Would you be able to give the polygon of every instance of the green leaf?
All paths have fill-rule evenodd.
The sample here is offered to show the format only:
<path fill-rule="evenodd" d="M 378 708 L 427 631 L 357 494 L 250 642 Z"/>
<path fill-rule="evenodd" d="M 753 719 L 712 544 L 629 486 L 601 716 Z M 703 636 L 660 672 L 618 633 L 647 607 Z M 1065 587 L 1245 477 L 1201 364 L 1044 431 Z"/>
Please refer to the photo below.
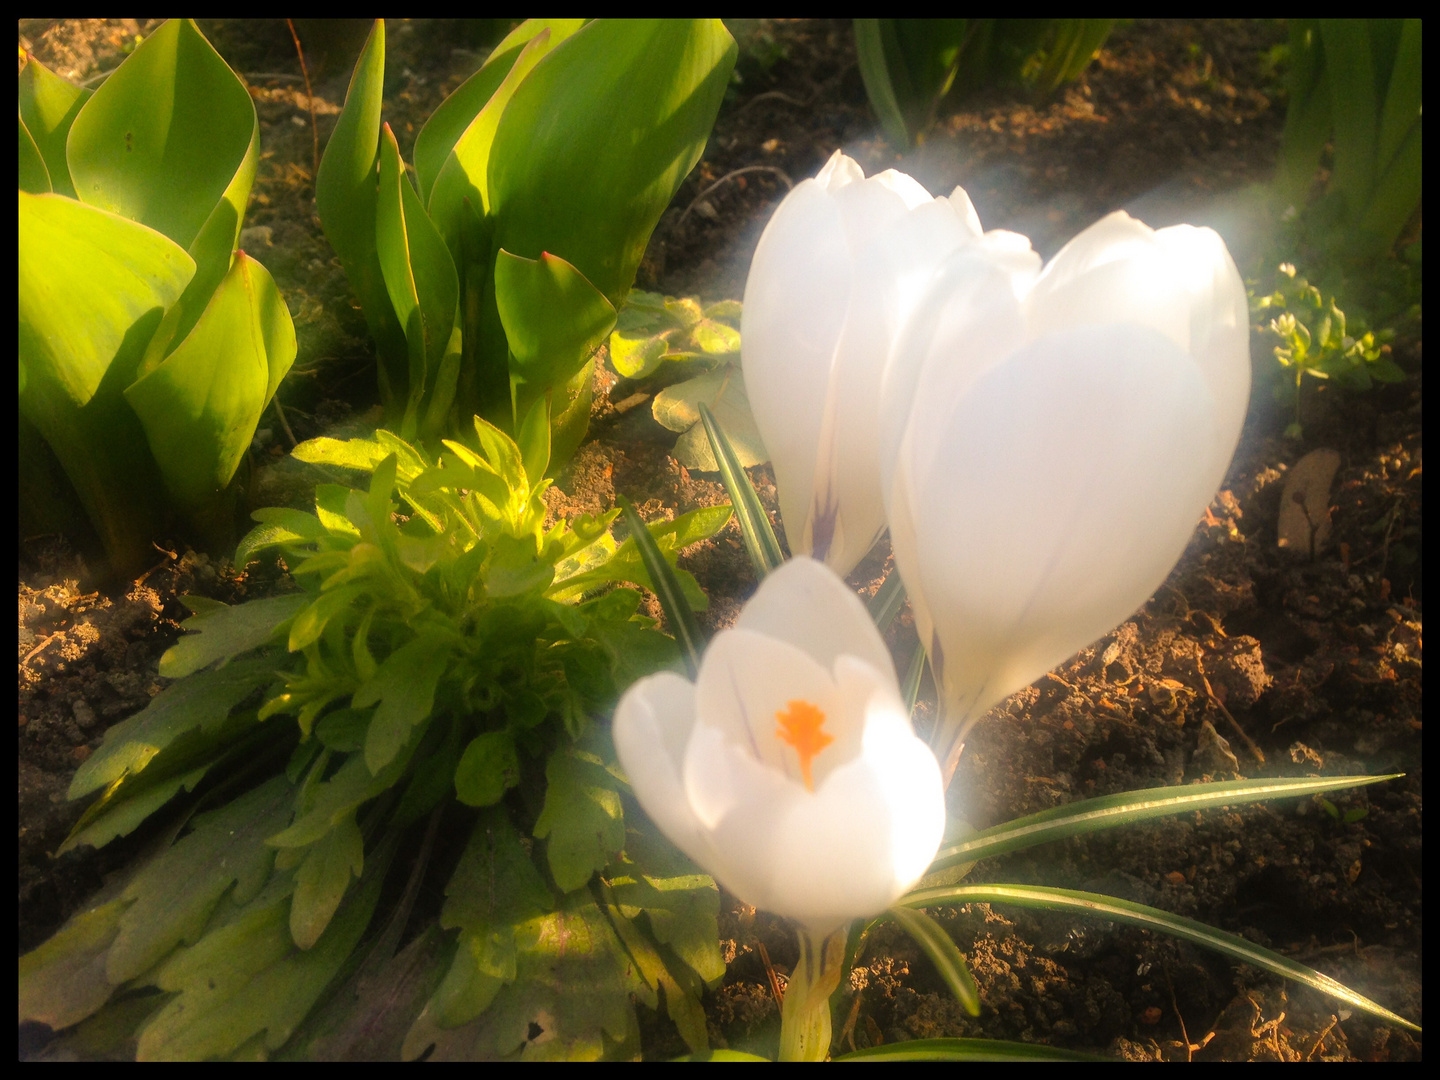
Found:
<path fill-rule="evenodd" d="M 446 900 L 440 919 L 442 927 L 461 930 L 454 960 L 426 1011 L 441 1027 L 452 1028 L 468 1022 L 488 1009 L 499 989 L 516 976 L 515 927 L 552 909 L 555 902 L 503 808 L 482 813 L 446 890 Z"/>
<path fill-rule="evenodd" d="M 358 807 L 389 789 L 403 776 L 414 751 L 417 740 L 410 744 L 377 774 L 371 772 L 362 754 L 351 754 L 333 775 L 316 785 L 311 792 L 307 808 L 297 815 L 289 827 L 270 836 L 267 842 L 274 848 L 303 848 L 321 838 Z"/>
<path fill-rule="evenodd" d="M 125 390 L 125 397 L 145 427 L 147 440 L 172 499 L 188 512 L 196 513 L 216 504 L 249 449 L 259 419 L 295 358 L 297 346 L 291 314 L 266 268 L 241 251 L 189 335 L 159 366 L 150 370 Z"/>
<path fill-rule="evenodd" d="M 159 673 L 166 678 L 180 678 L 194 673 L 218 660 L 227 660 L 268 643 L 292 617 L 311 601 L 306 594 L 292 594 L 251 601 L 193 617 L 182 623 L 182 628 L 190 632 L 163 655 L 159 665 Z"/>
<path fill-rule="evenodd" d="M 783 558 L 771 524 L 733 446 L 706 404 L 700 402 L 699 413 L 712 454 L 717 463 L 723 483 L 730 497 L 740 531 L 758 579 L 781 565 Z"/>
<path fill-rule="evenodd" d="M 906 599 L 906 593 L 898 570 L 892 570 L 875 594 L 866 605 L 872 620 L 882 633 L 888 629 L 903 606 Z"/>
<path fill-rule="evenodd" d="M 1416 1025 L 1323 974 L 1244 939 L 1199 922 L 1147 906 L 1100 894 L 1047 887 L 1003 884 L 988 884 L 917 890 L 902 898 L 899 903 L 906 907 L 919 908 L 937 904 L 1004 903 L 1102 918 L 1174 936 L 1275 974 L 1292 979 L 1371 1014 L 1416 1032 L 1422 1030 Z"/>
<path fill-rule="evenodd" d="M 158 481 L 141 426 L 121 394 L 134 377 L 143 351 L 165 308 L 172 305 L 195 273 L 195 263 L 178 245 L 152 229 L 56 195 L 20 194 L 19 198 L 18 250 L 19 359 L 27 379 L 19 410 L 49 442 L 97 529 L 117 573 L 140 572 L 151 555 L 150 531 L 159 521 Z"/>
<path fill-rule="evenodd" d="M 865 1061 L 869 1060 L 889 1062 L 914 1061 L 1079 1061 L 1111 1063 L 1113 1059 L 1066 1050 L 1045 1045 L 998 1040 L 954 1038 L 929 1038 L 890 1043 L 836 1056 L 833 1061 Z"/>
<path fill-rule="evenodd" d="M 324 437 L 303 441 L 291 453 L 297 460 L 318 465 L 329 465 L 371 473 L 378 464 L 388 456 L 389 451 L 373 439 L 358 439 L 340 440 Z"/>
<path fill-rule="evenodd" d="M 437 687 L 450 662 L 449 642 L 432 633 L 423 633 L 410 642 L 391 653 L 381 664 L 374 676 L 355 691 L 352 706 L 361 709 L 379 702 L 367 734 L 364 753 L 365 760 L 372 773 L 377 774 L 393 761 L 410 739 L 413 729 L 430 716 Z"/>
<path fill-rule="evenodd" d="M 244 536 L 238 545 L 234 559 L 234 566 L 243 568 L 248 565 L 259 552 L 278 546 L 308 546 L 324 539 L 328 534 L 316 515 L 284 507 L 267 507 L 254 511 L 251 515 L 259 524 Z"/>
<path fill-rule="evenodd" d="M 911 137 L 893 84 L 881 33 L 881 23 L 885 20 L 856 18 L 854 22 L 855 43 L 860 70 L 870 103 L 893 146 L 904 148 L 911 146 Z"/>
<path fill-rule="evenodd" d="M 639 555 L 646 580 L 635 582 L 651 588 L 655 592 L 685 658 L 691 678 L 696 677 L 704 647 L 704 639 L 690 601 L 680 584 L 670 563 L 657 545 L 656 539 L 639 517 L 633 506 L 622 496 L 616 496 L 633 534 L 626 541 Z M 626 549 L 624 544 L 613 559 L 593 574 L 617 570 L 622 573 L 632 575 L 628 580 L 634 580 L 640 575 L 623 556 Z"/>
<path fill-rule="evenodd" d="M 289 927 L 294 943 L 302 949 L 312 948 L 329 925 L 348 889 L 352 877 L 359 879 L 364 866 L 363 839 L 352 813 L 338 822 L 334 828 L 309 848 L 296 874 L 296 884 L 291 905 Z"/>
<path fill-rule="evenodd" d="M 258 122 L 249 93 L 190 20 L 169 20 L 147 38 L 87 101 L 74 120 L 67 145 L 70 168 L 80 200 L 156 229 L 187 249 L 195 242 L 247 159 Z M 233 245 L 249 183 L 231 211 Z"/>
<path fill-rule="evenodd" d="M 19 960 L 19 1020 L 41 1022 L 56 1030 L 68 1027 L 97 1012 L 113 993 L 114 987 L 107 978 L 105 968 L 108 951 L 118 932 L 121 917 L 129 905 L 125 899 L 115 899 L 80 910 L 54 936 Z"/>
<path fill-rule="evenodd" d="M 546 854 L 553 878 L 562 891 L 569 892 L 584 886 L 595 872 L 603 869 L 626 842 L 618 782 L 595 752 L 575 747 L 560 746 L 551 753 L 546 768 L 547 789 L 544 804 L 534 830 L 535 837 L 547 840 Z"/>
<path fill-rule="evenodd" d="M 968 968 L 963 955 L 943 927 L 923 911 L 905 907 L 891 907 L 888 912 L 929 957 L 949 989 L 968 1014 L 973 1017 L 979 1015 L 981 1003 L 978 987 Z"/>
<path fill-rule="evenodd" d="M 315 946 L 306 952 L 294 946 L 287 923 L 284 887 L 269 890 L 233 918 L 167 961 L 154 980 L 162 990 L 177 994 L 140 1032 L 137 1060 L 195 1060 L 231 1056 L 244 1047 L 258 1055 L 280 1047 L 304 1018 L 350 956 L 370 922 L 390 858 L 375 859 L 359 890 L 353 890 Z"/>
<path fill-rule="evenodd" d="M 221 808 L 195 817 L 190 833 L 142 867 L 121 895 L 130 904 L 121 919 L 119 932 L 107 957 L 106 974 L 113 986 L 147 972 L 177 945 L 197 940 L 222 896 L 233 888 L 232 899 L 241 904 L 256 896 L 269 875 L 275 854 L 264 839 L 289 817 L 294 791 L 284 777 L 277 777 Z"/>
<path fill-rule="evenodd" d="M 366 584 L 360 581 L 324 592 L 299 611 L 290 625 L 287 647 L 291 653 L 301 651 L 319 639 L 330 622 L 338 616 L 342 616 L 367 590 Z M 357 545 L 352 551 L 360 549 L 363 545 Z M 372 546 L 368 551 L 378 554 Z"/>
<path fill-rule="evenodd" d="M 498 313 L 509 345 L 511 374 L 516 419 L 526 414 L 537 399 L 574 378 L 610 332 L 615 322 L 615 307 L 566 259 L 542 251 L 538 259 L 526 259 L 501 248 L 496 257 L 494 282 Z"/>
<path fill-rule="evenodd" d="M 354 70 L 342 112 L 325 150 L 316 181 L 316 206 L 326 237 L 337 254 L 360 303 L 381 360 L 382 395 L 386 393 L 385 372 L 394 365 L 405 371 L 407 351 L 404 332 L 389 299 L 376 248 L 377 172 L 385 59 L 385 32 L 383 20 L 376 20 Z"/>
<path fill-rule="evenodd" d="M 554 47 L 519 86 L 503 111 L 489 157 L 489 208 L 496 221 L 495 246 L 531 260 L 548 251 L 566 259 L 617 308 L 628 292 L 651 232 L 687 174 L 700 157 L 737 57 L 736 44 L 718 20 L 594 20 Z"/>
<path fill-rule="evenodd" d="M 692 1052 L 704 1052 L 709 1045 L 705 1014 L 699 999 L 703 989 L 702 984 L 681 967 L 679 974 L 670 970 L 660 949 L 640 925 L 624 915 L 614 903 L 607 902 L 604 909 L 609 916 L 612 927 L 628 952 L 645 984 L 636 997 L 653 1010 L 660 1005 L 659 995 L 663 991 L 666 1011 Z M 601 895 L 609 901 L 612 892 L 601 882 Z"/>
<path fill-rule="evenodd" d="M 76 195 L 66 156 L 66 141 L 75 118 L 93 91 L 75 85 L 56 75 L 28 53 L 19 75 L 19 112 L 20 120 L 42 159 L 48 175 L 47 189 L 71 198 Z"/>
<path fill-rule="evenodd" d="M 36 195 L 50 193 L 52 189 L 48 170 L 37 146 L 21 119 L 18 123 L 18 185 L 20 191 Z M 22 367 L 21 375 L 20 390 L 24 391 L 24 372 Z"/>
<path fill-rule="evenodd" d="M 77 769 L 66 797 L 76 800 L 126 776 L 139 774 L 157 754 L 186 733 L 197 729 L 204 731 L 218 728 L 236 705 L 274 676 L 275 664 L 270 658 L 263 657 L 196 674 L 176 683 L 155 696 L 141 712 L 107 729 L 103 744 Z"/>
<path fill-rule="evenodd" d="M 515 929 L 516 977 L 499 989 L 490 1007 L 470 1023 L 442 1030 L 430 1008 L 418 1018 L 406 1040 L 403 1056 L 411 1060 L 433 1046 L 429 1061 L 470 1061 L 517 1057 L 522 1061 L 596 1060 L 603 1056 L 631 1056 L 639 1053 L 638 1029 L 629 996 L 644 989 L 629 955 L 606 917 L 586 890 L 568 894 L 560 910 L 523 921 Z"/>
<path fill-rule="evenodd" d="M 1302 796 L 1318 792 L 1362 786 L 1396 778 L 1400 773 L 1380 776 L 1252 779 L 1145 789 L 1080 801 L 1023 817 L 976 834 L 959 843 L 940 849 L 931 865 L 931 872 L 1057 840 L 1160 817 L 1218 807 Z"/>
<path fill-rule="evenodd" d="M 482 733 L 471 741 L 464 751 L 454 777 L 455 790 L 460 801 L 471 806 L 482 807 L 496 804 L 520 779 L 519 762 L 513 738 L 507 730 Z"/>
<path fill-rule="evenodd" d="M 611 335 L 609 341 L 609 362 L 621 376 L 634 379 L 643 379 L 657 370 L 667 351 L 669 343 L 666 338 L 656 335 L 633 336 L 617 328 Z"/>
<path fill-rule="evenodd" d="M 671 430 L 683 432 L 674 449 L 675 458 L 689 468 L 710 472 L 717 471 L 719 466 L 700 422 L 699 405 L 707 405 L 723 427 L 742 467 L 751 467 L 769 459 L 751 413 L 740 368 L 727 365 L 665 389 L 655 397 L 652 408 L 656 421 Z"/>

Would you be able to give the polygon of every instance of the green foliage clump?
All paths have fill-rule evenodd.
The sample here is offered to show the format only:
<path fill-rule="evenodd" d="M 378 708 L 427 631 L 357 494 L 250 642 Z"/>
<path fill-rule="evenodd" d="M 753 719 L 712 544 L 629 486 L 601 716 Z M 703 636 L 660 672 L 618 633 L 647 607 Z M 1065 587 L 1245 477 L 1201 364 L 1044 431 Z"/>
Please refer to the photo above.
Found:
<path fill-rule="evenodd" d="M 193 599 L 189 634 L 162 658 L 161 673 L 176 680 L 139 714 L 113 728 L 74 778 L 72 798 L 99 793 L 65 845 L 104 845 L 161 814 L 171 830 L 132 871 L 20 964 L 20 1016 L 61 1028 L 79 1023 L 71 1039 L 133 1038 L 141 1059 L 337 1055 L 355 1048 L 361 1032 L 399 1023 L 387 1050 L 444 1057 L 590 1058 L 639 1048 L 632 998 L 666 1010 L 692 1048 L 707 1045 L 699 995 L 724 972 L 717 950 L 716 887 L 649 831 L 618 768 L 601 716 L 634 678 L 680 662 L 675 643 L 637 611 L 649 576 L 633 538 L 617 544 L 608 529 L 616 513 L 545 524 L 550 418 L 537 406 L 522 425 L 519 443 L 477 417 L 474 442 L 448 441 L 437 460 L 392 435 L 302 443 L 295 455 L 335 475 L 368 475 L 368 484 L 320 483 L 313 512 L 262 509 L 236 560 L 277 552 L 302 590 L 232 606 Z M 648 528 L 664 559 L 725 525 L 730 507 L 706 508 Z M 449 872 L 438 923 L 397 953 L 422 883 Z M 705 599 L 689 574 L 672 569 L 694 605 Z"/>

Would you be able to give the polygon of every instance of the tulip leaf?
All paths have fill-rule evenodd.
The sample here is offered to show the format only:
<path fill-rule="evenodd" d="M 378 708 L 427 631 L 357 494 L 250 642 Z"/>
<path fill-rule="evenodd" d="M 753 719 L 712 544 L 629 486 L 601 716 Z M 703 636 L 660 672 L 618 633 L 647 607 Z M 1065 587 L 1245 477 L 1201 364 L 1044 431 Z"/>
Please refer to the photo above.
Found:
<path fill-rule="evenodd" d="M 532 260 L 547 251 L 564 257 L 616 307 L 624 300 L 653 229 L 683 180 L 700 157 L 734 65 L 738 47 L 719 20 L 598 20 L 587 24 L 553 48 L 518 87 L 500 119 L 489 157 L 489 208 L 496 220 L 495 246 Z"/>
<path fill-rule="evenodd" d="M 378 255 L 376 231 L 378 192 L 377 184 L 385 51 L 384 21 L 377 19 L 354 69 L 343 109 L 326 147 L 316 180 L 316 209 L 327 239 L 334 249 L 359 300 L 381 362 L 381 394 L 388 392 L 387 372 L 408 370 L 405 333 L 391 305 Z"/>
<path fill-rule="evenodd" d="M 470 742 L 462 755 L 454 775 L 454 786 L 460 801 L 471 806 L 482 807 L 496 804 L 508 789 L 514 786 L 520 780 L 520 767 L 513 736 L 507 731 L 484 732 Z"/>
<path fill-rule="evenodd" d="M 19 198 L 18 255 L 19 359 L 27 381 L 18 407 L 54 450 L 97 529 L 117 572 L 139 571 L 149 549 L 149 529 L 159 514 L 158 480 L 141 425 L 122 397 L 122 391 L 133 380 L 146 342 L 194 274 L 195 262 L 171 240 L 148 227 L 56 195 L 20 194 Z"/>
<path fill-rule="evenodd" d="M 18 120 L 18 187 L 21 192 L 38 195 L 50 193 L 52 189 L 49 171 L 34 140 L 26 128 L 24 121 Z M 22 380 L 20 388 L 23 392 L 24 386 L 22 371 Z"/>
<path fill-rule="evenodd" d="M 734 449 L 739 464 L 746 469 L 770 459 L 752 415 L 739 366 L 725 365 L 714 370 L 669 387 L 656 396 L 652 409 L 655 418 L 663 427 L 682 433 L 673 452 L 677 461 L 689 468 L 707 472 L 718 471 L 719 466 L 700 421 L 699 404 L 706 404 L 721 424 Z"/>
<path fill-rule="evenodd" d="M 566 893 L 586 885 L 595 871 L 603 870 L 625 842 L 624 824 L 617 781 L 596 753 L 577 747 L 560 746 L 550 754 L 546 769 L 547 786 L 545 801 L 534 830 L 535 837 L 547 840 L 546 855 L 555 883 Z"/>
<path fill-rule="evenodd" d="M 75 85 L 56 75 L 29 54 L 19 76 L 19 113 L 21 122 L 42 159 L 48 175 L 48 183 L 45 189 L 73 198 L 76 194 L 66 156 L 66 141 L 75 118 L 94 92 Z"/>
<path fill-rule="evenodd" d="M 567 260 L 544 252 L 535 260 L 516 256 L 502 248 L 497 254 L 494 279 L 497 309 L 509 346 L 514 415 L 517 423 L 550 388 L 563 386 L 579 373 L 615 324 L 615 307 Z"/>
<path fill-rule="evenodd" d="M 1387 1021 L 1419 1033 L 1420 1027 L 1329 977 L 1245 939 L 1193 920 L 1148 906 L 1101 894 L 1040 886 L 1001 884 L 985 884 L 918 890 L 900 899 L 905 907 L 920 908 L 938 904 L 1003 903 L 1105 919 L 1170 935 L 1305 985 Z"/>
<path fill-rule="evenodd" d="M 213 503 L 229 484 L 248 448 L 260 417 L 295 358 L 297 346 L 292 319 L 267 269 L 241 251 L 190 334 L 164 361 L 125 389 L 125 397 L 140 419 L 167 488 L 177 505 L 193 513 Z"/>
<path fill-rule="evenodd" d="M 1217 807 L 1296 797 L 1343 788 L 1363 786 L 1395 778 L 1400 774 L 1377 776 L 1254 779 L 1143 789 L 1076 802 L 1017 819 L 975 834 L 958 843 L 940 849 L 930 867 L 931 872 L 1061 839 L 1149 819 Z"/>
<path fill-rule="evenodd" d="M 922 949 L 931 960 L 956 999 L 971 1017 L 980 1015 L 980 999 L 978 987 L 966 963 L 964 956 L 944 928 L 928 914 L 913 908 L 892 907 L 887 912 Z"/>
<path fill-rule="evenodd" d="M 712 453 L 718 465 L 722 481 L 731 499 L 739 528 L 757 578 L 762 578 L 781 564 L 783 559 L 775 534 L 752 483 L 740 464 L 739 458 L 724 431 L 705 403 L 700 401 L 698 409 Z"/>

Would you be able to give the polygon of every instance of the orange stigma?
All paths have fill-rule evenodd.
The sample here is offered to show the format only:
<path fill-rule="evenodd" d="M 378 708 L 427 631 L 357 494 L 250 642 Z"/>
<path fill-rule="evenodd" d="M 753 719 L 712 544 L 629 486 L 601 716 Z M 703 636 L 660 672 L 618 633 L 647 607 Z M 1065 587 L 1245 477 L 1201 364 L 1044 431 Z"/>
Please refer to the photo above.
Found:
<path fill-rule="evenodd" d="M 804 700 L 788 700 L 786 710 L 777 711 L 776 716 L 779 725 L 776 732 L 777 738 L 793 748 L 798 755 L 803 781 L 807 790 L 814 792 L 812 765 L 814 758 L 835 740 L 822 730 L 826 718 L 824 712 L 816 706 Z"/>

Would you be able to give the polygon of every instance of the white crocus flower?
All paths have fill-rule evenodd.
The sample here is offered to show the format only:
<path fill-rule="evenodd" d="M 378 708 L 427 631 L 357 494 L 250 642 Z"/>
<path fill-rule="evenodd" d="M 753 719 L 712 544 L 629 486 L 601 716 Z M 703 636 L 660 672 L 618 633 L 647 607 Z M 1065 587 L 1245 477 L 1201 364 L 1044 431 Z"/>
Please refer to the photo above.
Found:
<path fill-rule="evenodd" d="M 715 635 L 694 684 L 673 673 L 660 673 L 636 682 L 619 701 L 613 727 L 616 750 L 641 805 L 667 836 L 741 900 L 796 921 L 817 944 L 854 918 L 882 913 L 926 871 L 943 835 L 944 803 L 939 767 L 930 749 L 914 735 L 888 651 L 860 601 L 826 566 L 802 556 L 769 574 L 732 628 Z"/>
<path fill-rule="evenodd" d="M 1247 303 L 1242 282 L 1221 238 L 1211 230 L 1180 226 L 1156 232 L 1118 211 L 1076 237 L 1037 276 L 1022 261 L 963 249 L 940 268 L 893 347 L 879 407 L 885 500 L 895 557 L 945 698 L 946 720 L 936 747 L 949 777 L 967 724 L 1128 617 L 1160 586 L 1183 551 L 1231 461 L 1245 416 L 1250 384 Z"/>
<path fill-rule="evenodd" d="M 968 196 L 959 187 L 947 198 L 934 198 L 912 177 L 890 169 L 866 180 L 858 164 L 837 150 L 816 178 L 803 181 L 782 202 L 763 233 L 746 284 L 741 332 L 744 378 L 751 409 L 775 469 L 781 512 L 792 552 L 820 558 L 840 574 L 848 574 L 869 550 L 885 525 L 878 455 L 878 400 L 885 361 L 893 341 L 941 261 L 962 248 L 1029 248 L 1025 239 L 1001 232 L 984 235 Z"/>

